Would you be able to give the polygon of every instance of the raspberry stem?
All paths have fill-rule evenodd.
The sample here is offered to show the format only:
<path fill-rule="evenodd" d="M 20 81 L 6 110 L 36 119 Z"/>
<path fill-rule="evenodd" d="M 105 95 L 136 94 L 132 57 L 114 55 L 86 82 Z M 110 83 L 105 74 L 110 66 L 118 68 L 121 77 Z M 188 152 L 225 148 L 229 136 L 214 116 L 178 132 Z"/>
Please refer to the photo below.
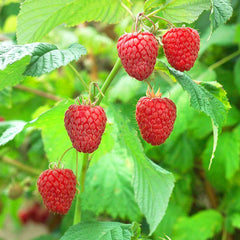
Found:
<path fill-rule="evenodd" d="M 122 65 L 121 64 L 120 58 L 118 58 L 114 65 L 113 69 L 111 71 L 103 84 L 103 86 L 101 88 L 101 92 L 98 93 L 96 97 L 97 101 L 96 101 L 95 105 L 99 105 L 103 98 L 103 97 L 109 86 L 120 69 Z"/>
<path fill-rule="evenodd" d="M 86 154 L 83 154 L 83 159 L 82 164 L 81 173 L 79 177 L 80 181 L 80 192 L 81 193 L 77 194 L 76 199 L 75 211 L 73 225 L 77 224 L 81 222 L 81 195 L 84 191 L 85 188 L 84 187 L 85 185 L 86 175 L 88 167 L 89 154 L 88 153 L 84 153 Z M 76 162 L 78 159 L 78 153 L 76 150 Z M 78 178 L 78 177 L 76 174 L 77 180 Z M 75 173 L 77 174 L 77 172 Z"/>
<path fill-rule="evenodd" d="M 152 16 L 159 19 L 160 19 L 166 22 L 174 28 L 177 27 L 175 25 L 166 19 L 162 17 L 154 15 Z"/>

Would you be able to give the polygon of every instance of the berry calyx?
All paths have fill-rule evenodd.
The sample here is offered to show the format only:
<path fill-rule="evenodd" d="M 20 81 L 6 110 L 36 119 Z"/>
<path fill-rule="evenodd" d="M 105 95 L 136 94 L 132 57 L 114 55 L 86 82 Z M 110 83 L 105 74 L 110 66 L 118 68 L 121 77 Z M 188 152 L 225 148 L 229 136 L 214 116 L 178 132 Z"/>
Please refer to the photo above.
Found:
<path fill-rule="evenodd" d="M 65 121 L 65 127 L 70 138 L 73 146 L 77 151 L 85 153 L 91 153 L 95 151 L 98 147 L 101 141 L 102 135 L 105 129 L 107 118 L 105 112 L 103 108 L 99 106 L 82 105 L 72 104 L 65 113 L 64 123 Z"/>
<path fill-rule="evenodd" d="M 56 168 L 54 169 L 49 169 L 42 172 L 38 179 L 37 184 L 40 195 L 41 194 L 44 204 L 48 210 L 54 213 L 62 214 L 66 214 L 70 208 L 76 191 L 76 177 L 71 169 L 60 169 Z"/>
<path fill-rule="evenodd" d="M 153 34 L 148 32 L 135 32 L 133 33 L 127 33 L 121 36 L 118 41 L 117 45 L 118 55 L 120 58 L 123 66 L 127 73 L 138 80 L 141 81 L 148 78 L 152 73 L 154 69 L 155 64 L 158 53 L 158 42 Z"/>
<path fill-rule="evenodd" d="M 168 61 L 171 66 L 177 70 L 182 71 L 188 71 L 193 67 L 196 60 L 197 59 L 200 46 L 200 38 L 198 32 L 194 29 L 187 27 L 182 27 L 180 28 L 173 28 L 167 31 L 163 36 L 162 40 L 164 52 Z"/>
<path fill-rule="evenodd" d="M 151 92 L 151 96 L 142 97 L 138 102 L 136 108 L 136 119 L 143 139 L 147 142 L 153 145 L 159 145 L 165 142 L 171 133 L 173 129 L 174 124 L 176 117 L 176 107 L 173 101 L 167 98 L 162 98 L 159 94 L 153 95 Z"/>

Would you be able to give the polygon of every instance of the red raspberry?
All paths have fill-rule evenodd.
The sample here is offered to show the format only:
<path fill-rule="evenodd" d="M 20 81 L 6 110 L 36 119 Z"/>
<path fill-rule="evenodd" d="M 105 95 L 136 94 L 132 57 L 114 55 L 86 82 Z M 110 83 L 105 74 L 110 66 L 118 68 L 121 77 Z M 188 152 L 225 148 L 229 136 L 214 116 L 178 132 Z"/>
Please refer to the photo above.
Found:
<path fill-rule="evenodd" d="M 76 177 L 71 169 L 57 169 L 57 168 L 53 170 L 49 169 L 42 172 L 37 181 L 38 189 L 43 199 L 44 204 L 48 210 L 54 213 L 66 214 L 70 208 L 76 191 Z"/>
<path fill-rule="evenodd" d="M 194 29 L 187 27 L 183 27 L 181 28 L 173 28 L 166 32 L 163 36 L 162 42 L 163 44 L 163 48 L 168 61 L 171 66 L 177 70 L 182 71 L 182 72 L 186 70 L 186 71 L 190 70 L 193 66 L 198 56 L 198 52 L 200 47 L 200 38 L 198 32 Z"/>
<path fill-rule="evenodd" d="M 0 122 L 3 121 L 5 121 L 4 117 L 1 117 L 0 115 Z"/>
<path fill-rule="evenodd" d="M 173 129 L 173 127 L 176 117 L 176 107 L 173 101 L 167 98 L 162 98 L 159 96 L 155 96 L 153 97 L 142 97 L 138 102 L 136 108 L 136 119 L 142 136 L 144 140 L 153 145 L 159 145 L 165 142 L 169 136 Z"/>
<path fill-rule="evenodd" d="M 128 74 L 136 79 L 141 81 L 149 77 L 152 73 L 154 69 L 155 64 L 158 53 L 158 43 L 154 35 L 148 32 L 141 32 L 139 33 L 136 32 L 132 33 L 127 33 L 123 35 L 119 38 L 117 46 L 118 54 L 125 69 Z"/>
<path fill-rule="evenodd" d="M 93 107 L 88 105 L 78 105 L 74 104 L 69 107 L 65 114 L 64 123 L 65 121 L 65 127 L 72 142 L 73 146 L 77 151 L 85 153 L 91 153 L 95 151 L 98 147 L 101 141 L 102 135 L 105 129 L 107 118 L 104 110 L 102 107 L 98 106 Z"/>

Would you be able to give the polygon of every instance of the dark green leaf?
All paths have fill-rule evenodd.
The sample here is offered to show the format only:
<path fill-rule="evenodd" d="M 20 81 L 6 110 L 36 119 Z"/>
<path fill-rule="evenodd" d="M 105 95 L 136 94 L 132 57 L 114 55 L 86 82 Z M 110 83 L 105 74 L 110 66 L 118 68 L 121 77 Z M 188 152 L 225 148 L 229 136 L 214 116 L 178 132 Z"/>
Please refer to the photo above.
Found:
<path fill-rule="evenodd" d="M 212 32 L 213 32 L 221 25 L 227 22 L 230 18 L 232 16 L 233 10 L 231 6 L 231 4 L 229 0 L 211 0 L 212 4 L 211 16 L 210 16 Z"/>

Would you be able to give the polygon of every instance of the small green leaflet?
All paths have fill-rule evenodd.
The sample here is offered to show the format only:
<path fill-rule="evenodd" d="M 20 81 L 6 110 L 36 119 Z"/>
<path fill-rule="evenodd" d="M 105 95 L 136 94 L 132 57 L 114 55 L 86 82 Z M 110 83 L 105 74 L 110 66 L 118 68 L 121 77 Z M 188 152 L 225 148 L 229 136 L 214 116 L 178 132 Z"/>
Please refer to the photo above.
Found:
<path fill-rule="evenodd" d="M 221 84 L 214 82 L 198 82 L 198 84 L 192 81 L 192 79 L 186 74 L 176 70 L 170 67 L 168 67 L 170 73 L 176 78 L 183 88 L 185 90 L 189 93 L 191 106 L 197 110 L 201 111 L 208 115 L 212 119 L 213 125 L 213 130 L 214 142 L 213 149 L 209 165 L 209 169 L 211 167 L 212 161 L 214 157 L 214 153 L 216 149 L 218 136 L 218 130 L 223 124 L 226 118 L 227 112 L 230 108 L 230 105 L 226 96 L 226 92 L 222 88 Z"/>
<path fill-rule="evenodd" d="M 33 44 L 3 46 L 0 46 L 0 90 L 8 86 L 12 86 L 17 84 L 24 79 L 23 75 L 32 76 L 40 76 L 43 74 L 48 73 L 75 60 L 78 60 L 81 56 L 86 54 L 86 49 L 81 45 L 76 43 L 71 45 L 66 49 L 60 51 L 55 45 L 47 43 L 32 43 Z"/>
<path fill-rule="evenodd" d="M 128 224 L 124 224 L 116 222 L 87 222 L 83 223 L 80 223 L 76 225 L 70 227 L 64 235 L 60 240 L 81 240 L 85 239 L 90 240 L 131 240 L 133 236 L 132 229 L 132 225 Z"/>
<path fill-rule="evenodd" d="M 116 23 L 125 18 L 128 12 L 122 7 L 121 2 L 123 2 L 127 5 L 129 5 L 127 0 L 112 0 L 110 5 L 108 0 L 58 0 L 53 4 L 49 4 L 49 0 L 27 0 L 22 3 L 20 13 L 18 17 L 17 34 L 18 43 L 21 44 L 39 41 L 44 36 L 57 26 L 64 23 L 70 26 L 73 26 L 86 21 L 102 21 L 106 23 Z"/>
<path fill-rule="evenodd" d="M 231 4 L 229 0 L 211 0 L 212 7 L 211 12 L 210 18 L 211 22 L 211 33 L 212 33 L 221 25 L 226 23 L 230 18 L 232 16 L 233 10 L 231 6 Z"/>
<path fill-rule="evenodd" d="M 1 146 L 12 140 L 17 134 L 21 132 L 26 124 L 26 122 L 22 121 L 18 120 L 20 121 L 15 120 L 17 121 L 6 121 L 0 122 L 0 129 L 3 128 L 5 129 L 0 137 L 0 146 Z"/>
<path fill-rule="evenodd" d="M 201 13 L 205 10 L 209 10 L 211 6 L 211 4 L 210 0 L 176 0 L 178 1 L 172 0 L 148 0 L 150 1 L 146 1 L 144 9 L 146 16 L 148 13 L 151 17 L 152 11 L 153 13 L 154 11 L 155 15 L 163 16 L 170 21 L 174 23 L 191 23 L 197 20 L 197 19 Z"/>

